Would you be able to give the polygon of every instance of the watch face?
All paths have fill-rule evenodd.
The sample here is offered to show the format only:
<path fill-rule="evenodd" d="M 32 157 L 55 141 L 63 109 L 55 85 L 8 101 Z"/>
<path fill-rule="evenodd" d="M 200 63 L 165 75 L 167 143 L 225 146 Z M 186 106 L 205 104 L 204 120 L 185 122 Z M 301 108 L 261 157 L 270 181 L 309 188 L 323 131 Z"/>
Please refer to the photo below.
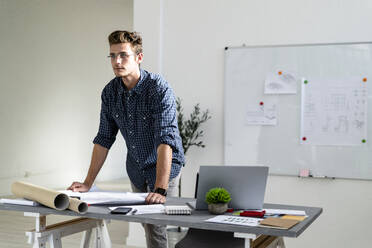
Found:
<path fill-rule="evenodd" d="M 162 195 L 165 196 L 167 195 L 167 191 L 165 189 L 161 188 L 156 188 L 154 192 Z"/>

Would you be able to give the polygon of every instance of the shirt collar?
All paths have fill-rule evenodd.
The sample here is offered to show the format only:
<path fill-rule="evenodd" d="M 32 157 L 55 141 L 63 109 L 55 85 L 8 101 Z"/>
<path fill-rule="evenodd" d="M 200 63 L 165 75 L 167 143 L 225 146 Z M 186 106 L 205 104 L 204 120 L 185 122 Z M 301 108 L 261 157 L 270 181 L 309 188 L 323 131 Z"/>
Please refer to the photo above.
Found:
<path fill-rule="evenodd" d="M 140 68 L 140 78 L 135 87 L 128 91 L 125 86 L 120 77 L 117 78 L 121 87 L 119 87 L 119 93 L 123 93 L 135 94 L 141 94 L 145 87 L 145 81 L 147 77 L 148 72 Z"/>

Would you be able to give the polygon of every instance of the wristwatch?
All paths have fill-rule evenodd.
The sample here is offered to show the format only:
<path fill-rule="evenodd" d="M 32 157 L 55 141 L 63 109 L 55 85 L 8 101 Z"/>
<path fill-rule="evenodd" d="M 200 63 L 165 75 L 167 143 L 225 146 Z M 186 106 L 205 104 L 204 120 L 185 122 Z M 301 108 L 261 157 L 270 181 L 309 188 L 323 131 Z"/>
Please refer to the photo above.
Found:
<path fill-rule="evenodd" d="M 167 190 L 163 188 L 156 188 L 154 191 L 154 193 L 157 193 L 162 195 L 165 196 L 167 195 Z"/>

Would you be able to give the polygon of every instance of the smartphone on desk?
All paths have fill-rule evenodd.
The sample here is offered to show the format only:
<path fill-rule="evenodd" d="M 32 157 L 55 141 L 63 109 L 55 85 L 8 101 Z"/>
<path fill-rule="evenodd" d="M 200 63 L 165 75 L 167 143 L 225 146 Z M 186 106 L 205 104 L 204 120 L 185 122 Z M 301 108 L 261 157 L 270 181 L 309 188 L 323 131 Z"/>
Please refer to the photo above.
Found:
<path fill-rule="evenodd" d="M 128 213 L 133 209 L 129 207 L 119 207 L 115 209 L 110 212 L 112 214 L 120 214 L 124 215 Z"/>

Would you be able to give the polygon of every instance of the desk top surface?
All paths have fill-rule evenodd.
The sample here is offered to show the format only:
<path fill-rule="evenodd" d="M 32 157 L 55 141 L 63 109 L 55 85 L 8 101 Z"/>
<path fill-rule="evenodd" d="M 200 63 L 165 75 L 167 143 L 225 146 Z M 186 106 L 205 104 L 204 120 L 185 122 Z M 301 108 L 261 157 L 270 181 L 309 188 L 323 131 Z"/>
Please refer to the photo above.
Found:
<path fill-rule="evenodd" d="M 243 226 L 227 224 L 211 223 L 204 221 L 213 217 L 207 210 L 203 211 L 198 210 L 194 210 L 191 215 L 176 215 L 156 214 L 134 215 L 112 215 L 107 207 L 100 207 L 90 206 L 88 212 L 85 214 L 79 214 L 69 210 L 61 211 L 42 206 L 27 206 L 7 204 L 0 204 L 0 210 L 28 212 L 41 213 L 39 214 L 46 215 L 51 214 L 92 218 L 101 219 L 112 219 L 132 222 L 136 222 L 152 224 L 171 225 L 201 229 L 232 232 L 245 233 L 250 233 L 260 235 L 265 235 L 289 237 L 298 237 L 322 212 L 322 208 L 273 204 L 264 204 L 264 208 L 277 209 L 282 209 L 301 210 L 306 211 L 308 218 L 291 228 L 287 230 L 276 229 L 272 228 Z M 187 202 L 195 200 L 191 198 L 168 198 L 166 205 L 183 205 Z"/>

